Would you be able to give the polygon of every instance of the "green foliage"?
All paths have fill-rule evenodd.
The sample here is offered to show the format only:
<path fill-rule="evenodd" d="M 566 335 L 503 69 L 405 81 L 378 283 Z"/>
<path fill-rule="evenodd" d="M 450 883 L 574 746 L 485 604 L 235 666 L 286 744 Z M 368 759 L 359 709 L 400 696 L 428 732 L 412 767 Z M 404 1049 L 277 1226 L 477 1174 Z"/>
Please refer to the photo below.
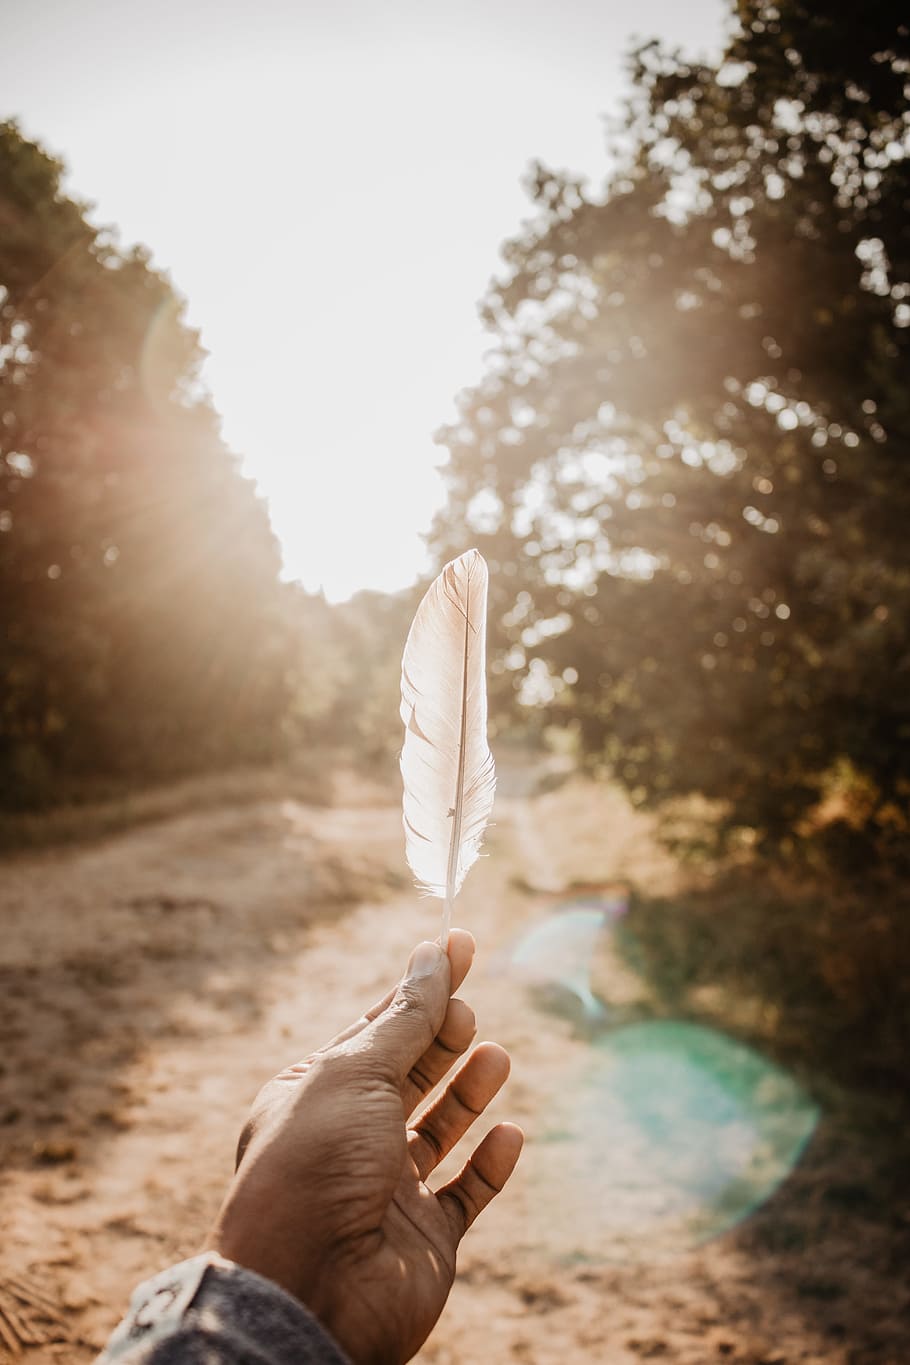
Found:
<path fill-rule="evenodd" d="M 862 1087 L 903 1094 L 910 1034 L 910 991 L 906 969 L 910 959 L 910 917 L 906 881 L 877 871 L 860 886 L 802 877 L 797 884 L 780 868 L 733 866 L 672 898 L 635 895 L 631 913 L 619 930 L 620 951 L 649 982 L 661 1007 L 674 1014 L 724 1026 L 786 1063 L 829 1074 Z"/>
<path fill-rule="evenodd" d="M 389 772 L 401 748 L 402 728 L 399 716 L 401 656 L 410 623 L 425 584 L 394 595 L 364 590 L 347 602 L 332 606 L 320 595 L 310 595 L 294 588 L 289 614 L 301 649 L 296 669 L 297 689 L 289 720 L 296 742 L 312 748 L 329 749 L 355 765 L 378 766 Z"/>
<path fill-rule="evenodd" d="M 499 686 L 575 724 L 588 756 L 608 763 L 640 803 L 695 792 L 725 801 L 729 826 L 751 826 L 770 847 L 786 846 L 830 789 L 832 772 L 846 764 L 871 796 L 844 822 L 873 850 L 906 848 L 910 799 L 910 559 L 906 550 L 910 513 L 910 117 L 907 113 L 910 31 L 904 4 L 880 0 L 858 7 L 741 0 L 738 29 L 719 65 L 697 65 L 648 44 L 634 58 L 635 93 L 616 152 L 619 167 L 600 198 L 569 177 L 536 167 L 531 186 L 537 218 L 505 248 L 506 276 L 491 285 L 484 312 L 499 345 L 486 379 L 463 395 L 460 417 L 446 432 L 450 502 L 435 531 L 441 556 L 475 541 L 490 560 Z"/>
<path fill-rule="evenodd" d="M 0 800 L 11 808 L 52 799 L 59 780 L 73 773 L 134 778 L 189 771 L 232 759 L 264 756 L 279 743 L 287 693 L 288 647 L 277 550 L 264 508 L 220 438 L 217 418 L 201 389 L 199 338 L 181 321 L 182 303 L 142 248 L 122 252 L 61 189 L 62 168 L 8 122 L 0 126 Z"/>

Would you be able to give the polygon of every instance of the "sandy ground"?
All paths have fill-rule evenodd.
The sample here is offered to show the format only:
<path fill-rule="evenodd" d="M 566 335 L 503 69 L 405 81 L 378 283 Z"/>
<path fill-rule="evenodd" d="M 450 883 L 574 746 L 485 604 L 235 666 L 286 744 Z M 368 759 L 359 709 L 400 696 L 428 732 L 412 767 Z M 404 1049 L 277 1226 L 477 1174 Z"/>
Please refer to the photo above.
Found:
<path fill-rule="evenodd" d="M 221 1197 L 247 1104 L 269 1074 L 312 1049 L 357 1015 L 396 978 L 414 941 L 436 933 L 435 903 L 418 901 L 405 879 L 398 807 L 379 790 L 346 778 L 329 808 L 281 798 L 184 814 L 85 845 L 8 858 L 0 864 L 2 938 L 0 1060 L 0 1361 L 23 1339 L 28 1363 L 91 1361 L 139 1279 L 196 1250 Z M 536 774 L 514 764 L 504 774 L 486 856 L 468 877 L 457 917 L 479 940 L 475 969 L 463 992 L 477 1010 L 481 1036 L 499 1039 L 513 1054 L 513 1077 L 491 1113 L 522 1122 L 529 1140 L 513 1184 L 466 1238 L 450 1306 L 418 1359 L 428 1365 L 515 1361 L 554 1365 L 567 1359 L 625 1365 L 651 1358 L 686 1365 L 723 1360 L 760 1364 L 898 1365 L 910 1358 L 907 1281 L 910 1205 L 877 1199 L 874 1138 L 825 1115 L 796 1171 L 757 1212 L 699 1246 L 661 1237 L 661 1223 L 627 1247 L 612 1236 L 610 1178 L 621 1184 L 625 1153 L 601 1130 L 559 1148 L 560 1123 L 573 1124 L 592 1044 L 569 1009 L 541 1009 L 537 993 L 503 970 L 507 948 L 580 883 L 603 889 L 622 881 L 671 890 L 679 872 L 655 845 L 649 825 L 613 794 L 576 780 L 534 796 Z M 597 952 L 592 981 L 599 995 L 640 1012 L 648 993 L 604 942 Z M 586 1164 L 599 1172 L 590 1200 L 579 1191 Z"/>

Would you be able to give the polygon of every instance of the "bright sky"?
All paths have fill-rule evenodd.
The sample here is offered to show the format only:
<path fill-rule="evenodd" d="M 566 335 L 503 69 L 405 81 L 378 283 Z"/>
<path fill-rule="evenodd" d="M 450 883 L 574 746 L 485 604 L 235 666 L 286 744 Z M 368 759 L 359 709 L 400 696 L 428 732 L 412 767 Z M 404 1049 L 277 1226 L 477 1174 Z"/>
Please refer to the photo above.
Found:
<path fill-rule="evenodd" d="M 0 117 L 18 116 L 26 131 L 68 162 L 72 191 L 96 203 L 95 219 L 118 225 L 123 242 L 145 242 L 188 300 L 188 314 L 210 354 L 205 373 L 229 441 L 267 499 L 288 575 L 338 601 L 364 585 L 395 591 L 427 567 L 422 537 L 443 497 L 432 433 L 452 415 L 455 394 L 480 376 L 485 342 L 475 307 L 497 265 L 499 245 L 530 211 L 519 180 L 533 158 L 599 179 L 605 168 L 602 114 L 616 115 L 624 89 L 623 56 L 632 35 L 660 36 L 696 52 L 718 49 L 726 7 L 721 0 L 638 0 L 634 6 L 609 0 L 321 0 L 160 0 L 154 5 L 122 0 L 1 0 Z"/>

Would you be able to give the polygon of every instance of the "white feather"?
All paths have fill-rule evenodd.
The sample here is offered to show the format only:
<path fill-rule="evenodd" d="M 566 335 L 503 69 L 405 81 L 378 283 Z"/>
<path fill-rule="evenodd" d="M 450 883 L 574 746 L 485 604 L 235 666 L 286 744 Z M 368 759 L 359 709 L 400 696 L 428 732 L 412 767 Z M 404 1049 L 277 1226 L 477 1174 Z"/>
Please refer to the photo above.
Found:
<path fill-rule="evenodd" d="M 492 809 L 495 787 L 495 766 L 487 740 L 487 709 L 485 663 L 485 641 L 488 576 L 486 564 L 477 550 L 471 550 L 447 564 L 423 597 L 410 629 L 402 658 L 401 715 L 406 729 L 400 762 L 403 783 L 403 817 L 407 861 L 422 892 L 445 900 L 441 943 L 447 943 L 452 903 L 478 853 L 481 839 Z"/>

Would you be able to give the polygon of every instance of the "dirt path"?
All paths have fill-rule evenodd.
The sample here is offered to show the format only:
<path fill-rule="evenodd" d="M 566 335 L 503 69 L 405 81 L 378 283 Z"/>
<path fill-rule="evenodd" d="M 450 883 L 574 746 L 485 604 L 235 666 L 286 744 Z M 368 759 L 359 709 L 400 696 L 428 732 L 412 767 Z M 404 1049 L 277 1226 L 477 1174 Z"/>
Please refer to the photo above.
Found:
<path fill-rule="evenodd" d="M 28 1347 L 29 1362 L 87 1362 L 102 1344 L 137 1280 L 196 1249 L 221 1195 L 246 1105 L 268 1073 L 325 1040 L 387 987 L 417 939 L 435 933 L 435 908 L 417 900 L 403 877 L 399 810 L 363 784 L 348 781 L 330 809 L 279 800 L 179 817 L 84 847 L 4 862 L 0 909 L 3 924 L 0 1107 L 2 1235 L 0 1277 L 24 1273 L 64 1309 L 65 1330 L 31 1315 L 42 1336 L 68 1338 Z M 505 773 L 487 853 L 466 883 L 458 918 L 478 937 L 479 955 L 468 993 L 485 1036 L 499 1038 L 513 1054 L 513 1078 L 493 1114 L 521 1121 L 530 1139 L 514 1184 L 466 1241 L 453 1300 L 419 1359 L 427 1365 L 471 1365 L 510 1360 L 552 1365 L 567 1358 L 621 1365 L 652 1358 L 685 1365 L 713 1361 L 895 1365 L 908 1357 L 906 1279 L 896 1282 L 910 1209 L 879 1208 L 863 1178 L 871 1157 L 861 1138 L 824 1119 L 796 1172 L 758 1213 L 699 1247 L 660 1241 L 665 1221 L 642 1183 L 631 1206 L 634 1217 L 651 1207 L 653 1231 L 628 1247 L 611 1236 L 631 1145 L 599 1110 L 579 1134 L 596 1042 L 568 1009 L 543 1010 L 525 983 L 506 971 L 509 946 L 554 907 L 570 884 L 640 883 L 671 890 L 678 871 L 653 843 L 649 826 L 615 795 L 576 781 L 532 799 L 533 772 L 513 766 Z M 595 955 L 592 983 L 599 995 L 627 1010 L 644 991 L 604 935 Z"/>

